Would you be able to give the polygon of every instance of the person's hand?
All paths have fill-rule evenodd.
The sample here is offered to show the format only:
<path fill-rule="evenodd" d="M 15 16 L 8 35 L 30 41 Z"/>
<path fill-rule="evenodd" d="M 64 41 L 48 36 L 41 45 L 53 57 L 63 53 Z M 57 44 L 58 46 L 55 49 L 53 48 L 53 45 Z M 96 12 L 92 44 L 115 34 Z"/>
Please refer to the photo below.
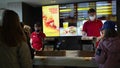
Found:
<path fill-rule="evenodd" d="M 102 38 L 102 36 L 97 37 L 97 41 L 96 39 L 97 42 L 101 40 Z"/>
<path fill-rule="evenodd" d="M 87 33 L 83 31 L 82 30 L 82 35 L 83 37 L 87 36 Z"/>
<path fill-rule="evenodd" d="M 41 48 L 37 51 L 42 51 L 42 48 Z"/>
<path fill-rule="evenodd" d="M 95 57 L 92 57 L 91 61 L 94 62 L 95 62 Z"/>

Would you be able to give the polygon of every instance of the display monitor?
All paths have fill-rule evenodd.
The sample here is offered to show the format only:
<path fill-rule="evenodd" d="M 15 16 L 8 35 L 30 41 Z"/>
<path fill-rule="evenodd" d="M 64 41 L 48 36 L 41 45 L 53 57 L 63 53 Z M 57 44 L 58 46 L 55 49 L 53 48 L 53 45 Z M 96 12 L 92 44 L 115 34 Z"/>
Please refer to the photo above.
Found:
<path fill-rule="evenodd" d="M 49 6 L 42 6 L 42 12 L 43 26 L 43 31 L 46 35 L 48 37 L 55 36 L 59 36 L 60 33 L 59 28 L 59 5 L 53 5 Z"/>
<path fill-rule="evenodd" d="M 46 35 L 48 37 L 54 37 L 58 36 L 56 37 L 69 36 L 82 36 L 82 31 L 83 25 L 88 19 L 88 15 L 87 11 L 91 8 L 97 9 L 96 10 L 96 14 L 98 19 L 100 19 L 103 23 L 104 25 L 104 23 L 110 15 L 114 15 L 116 20 L 116 1 L 114 0 L 115 1 L 110 0 L 112 1 L 105 1 L 89 2 L 76 3 L 66 4 L 54 5 L 42 6 L 42 11 L 43 27 L 43 31 Z M 115 18 L 110 18 L 113 19 Z M 117 31 L 117 28 L 116 29 Z"/>

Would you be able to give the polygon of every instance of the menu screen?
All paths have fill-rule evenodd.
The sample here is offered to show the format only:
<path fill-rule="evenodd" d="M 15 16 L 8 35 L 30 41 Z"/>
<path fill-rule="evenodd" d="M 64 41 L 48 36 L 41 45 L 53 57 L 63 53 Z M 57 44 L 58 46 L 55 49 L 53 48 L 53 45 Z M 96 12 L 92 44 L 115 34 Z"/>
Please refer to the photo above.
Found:
<path fill-rule="evenodd" d="M 94 8 L 96 11 L 97 18 L 101 20 L 104 25 L 104 22 L 109 19 L 110 20 L 116 21 L 117 18 L 116 13 L 116 2 L 115 0 L 111 1 L 113 0 L 109 1 L 105 1 L 89 2 L 76 3 L 68 4 L 52 5 L 46 6 L 42 6 L 42 11 L 43 27 L 43 31 L 46 35 L 48 37 L 54 37 L 59 36 L 57 37 L 66 36 L 82 36 L 82 31 L 84 23 L 89 19 L 88 16 L 88 11 L 90 8 Z"/>
<path fill-rule="evenodd" d="M 47 36 L 59 36 L 60 32 L 59 34 L 60 30 L 59 32 L 59 5 L 54 5 L 50 6 L 43 6 L 42 9 L 43 16 L 42 14 L 43 22 L 43 31 L 46 35 Z"/>
<path fill-rule="evenodd" d="M 97 17 L 101 17 L 111 15 L 116 15 L 116 1 L 98 1 L 100 2 L 96 2 L 96 7 L 97 13 Z"/>

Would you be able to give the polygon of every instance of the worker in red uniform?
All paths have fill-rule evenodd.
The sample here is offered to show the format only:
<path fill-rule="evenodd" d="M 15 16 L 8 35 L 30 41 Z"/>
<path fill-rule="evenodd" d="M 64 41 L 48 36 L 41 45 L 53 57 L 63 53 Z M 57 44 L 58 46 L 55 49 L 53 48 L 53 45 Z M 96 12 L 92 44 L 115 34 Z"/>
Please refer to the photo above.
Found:
<path fill-rule="evenodd" d="M 100 30 L 103 24 L 102 25 L 102 21 L 97 19 L 96 14 L 96 10 L 95 10 L 92 8 L 88 10 L 89 21 L 88 19 L 88 21 L 84 23 L 83 28 L 83 32 L 82 32 L 84 36 L 87 35 L 85 36 L 92 37 L 96 37 L 98 41 L 101 37 L 100 36 Z M 99 43 L 96 43 L 96 47 L 97 45 Z"/>
<path fill-rule="evenodd" d="M 43 46 L 43 42 L 46 36 L 42 31 L 41 28 L 42 30 L 40 23 L 36 23 L 34 26 L 35 31 L 31 34 L 30 38 L 32 38 L 30 40 L 32 48 L 36 51 L 41 51 Z"/>

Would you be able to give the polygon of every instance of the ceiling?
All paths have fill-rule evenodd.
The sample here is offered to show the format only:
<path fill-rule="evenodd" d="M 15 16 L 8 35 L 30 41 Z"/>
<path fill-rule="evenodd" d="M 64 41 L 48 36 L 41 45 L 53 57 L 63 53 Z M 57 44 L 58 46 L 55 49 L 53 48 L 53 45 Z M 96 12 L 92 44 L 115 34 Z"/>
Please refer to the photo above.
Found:
<path fill-rule="evenodd" d="M 93 1 L 100 1 L 98 0 L 0 0 L 0 4 L 3 5 L 7 4 L 5 3 L 16 2 L 24 2 L 31 5 L 35 7 L 37 6 L 44 5 L 57 4 L 70 3 L 80 2 Z"/>
<path fill-rule="evenodd" d="M 97 1 L 95 0 L 24 0 L 22 1 L 32 5 L 44 5 L 57 4 L 70 3 L 80 2 L 87 1 Z"/>

